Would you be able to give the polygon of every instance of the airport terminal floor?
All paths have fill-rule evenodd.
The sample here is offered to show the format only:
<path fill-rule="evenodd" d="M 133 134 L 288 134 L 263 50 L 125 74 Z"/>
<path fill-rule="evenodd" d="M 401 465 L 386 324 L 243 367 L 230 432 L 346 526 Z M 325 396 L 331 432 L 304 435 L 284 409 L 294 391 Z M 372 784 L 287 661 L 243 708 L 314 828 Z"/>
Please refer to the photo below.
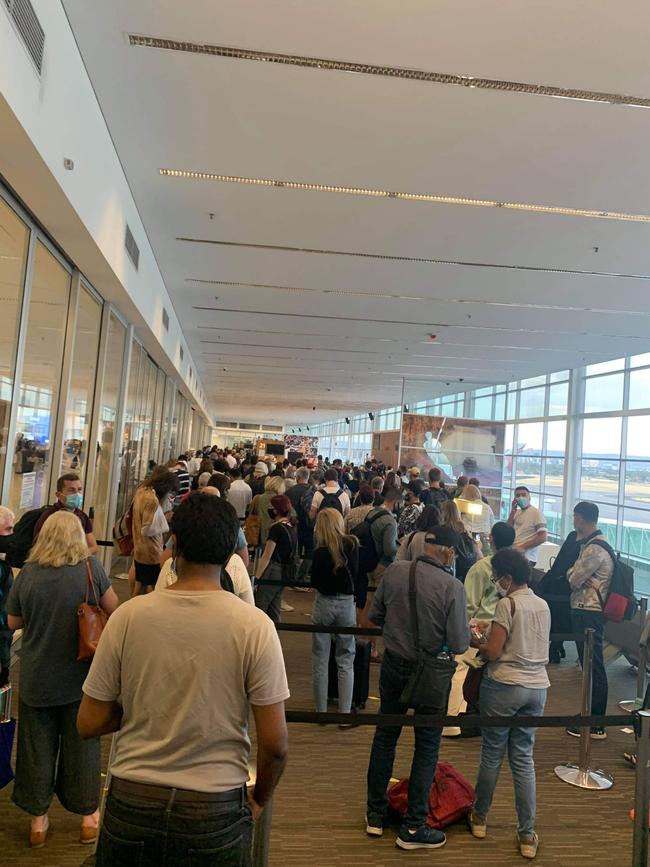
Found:
<path fill-rule="evenodd" d="M 274 797 L 269 867 L 304 867 L 321 864 L 366 867 L 396 867 L 406 862 L 464 867 L 475 863 L 505 867 L 525 863 L 517 850 L 512 782 L 506 762 L 502 770 L 485 841 L 472 838 L 464 822 L 447 829 L 447 844 L 441 851 L 405 853 L 395 848 L 396 825 L 380 839 L 367 838 L 364 825 L 367 765 L 374 728 L 365 726 L 341 731 L 335 726 L 291 724 L 288 766 Z M 578 759 L 578 741 L 559 729 L 540 730 L 535 751 L 537 778 L 539 851 L 535 863 L 544 867 L 610 867 L 615 857 L 618 864 L 627 865 L 631 858 L 632 822 L 628 819 L 634 796 L 634 772 L 623 758 L 623 752 L 634 750 L 634 737 L 618 728 L 609 730 L 607 741 L 592 743 L 592 766 L 603 768 L 615 778 L 614 788 L 604 792 L 583 791 L 561 782 L 554 774 L 555 765 Z M 2 867 L 79 867 L 89 853 L 75 841 L 79 818 L 64 811 L 55 799 L 51 813 L 53 831 L 45 850 L 31 851 L 26 846 L 28 818 L 11 803 L 9 787 L 0 792 L 0 847 Z M 291 693 L 288 709 L 311 710 L 312 704 L 310 635 L 284 632 L 281 636 Z M 578 713 L 580 674 L 573 647 L 567 644 L 567 657 L 561 665 L 549 666 L 550 686 L 546 714 Z M 452 762 L 473 784 L 477 769 L 481 739 L 444 739 L 439 759 Z M 617 713 L 617 701 L 635 695 L 636 679 L 630 665 L 622 658 L 609 665 L 610 713 Z M 283 615 L 285 622 L 309 623 L 313 595 L 284 591 L 295 612 Z M 396 777 L 407 776 L 412 754 L 412 730 L 405 730 L 399 744 L 394 772 Z M 372 665 L 369 713 L 376 710 L 378 666 Z M 116 579 L 113 584 L 122 601 L 128 597 L 127 582 Z M 107 762 L 110 737 L 103 738 L 103 769 Z"/>

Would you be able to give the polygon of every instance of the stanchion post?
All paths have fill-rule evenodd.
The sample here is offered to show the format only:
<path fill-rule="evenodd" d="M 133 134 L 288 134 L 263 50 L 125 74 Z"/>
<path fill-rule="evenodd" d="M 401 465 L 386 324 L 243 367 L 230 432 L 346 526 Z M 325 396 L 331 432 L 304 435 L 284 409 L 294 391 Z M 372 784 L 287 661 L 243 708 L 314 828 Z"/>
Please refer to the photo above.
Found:
<path fill-rule="evenodd" d="M 635 809 L 633 839 L 633 856 L 632 863 L 633 867 L 647 867 L 648 851 L 648 823 L 650 799 L 648 780 L 648 762 L 650 758 L 650 712 L 644 710 L 639 712 L 640 730 L 638 734 L 635 791 Z"/>
<path fill-rule="evenodd" d="M 568 763 L 556 767 L 555 772 L 558 777 L 569 784 L 585 789 L 598 790 L 610 789 L 613 784 L 613 778 L 601 769 L 590 768 L 589 764 L 591 740 L 589 726 L 580 727 L 580 739 L 579 760 L 578 764 Z M 581 708 L 581 716 L 589 717 L 591 713 L 592 691 L 592 680 L 594 633 L 594 629 L 586 629 L 584 639 Z"/>
<path fill-rule="evenodd" d="M 636 696 L 634 700 L 626 700 L 619 702 L 619 706 L 623 711 L 632 712 L 641 708 L 645 697 L 646 685 L 646 670 L 648 654 L 647 643 L 644 641 L 639 644 Z M 648 601 L 647 597 L 642 597 L 640 601 L 640 611 L 641 635 L 643 638 L 647 613 Z"/>

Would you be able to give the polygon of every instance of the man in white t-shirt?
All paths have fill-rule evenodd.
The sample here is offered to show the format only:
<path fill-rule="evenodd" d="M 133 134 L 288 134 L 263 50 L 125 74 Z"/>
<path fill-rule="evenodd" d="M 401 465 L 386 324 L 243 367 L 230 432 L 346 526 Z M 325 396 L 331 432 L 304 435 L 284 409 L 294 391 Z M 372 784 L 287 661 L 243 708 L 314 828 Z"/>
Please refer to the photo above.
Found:
<path fill-rule="evenodd" d="M 315 492 L 312 502 L 310 512 L 310 519 L 314 521 L 324 501 L 327 507 L 337 508 L 344 517 L 350 511 L 351 507 L 350 501 L 347 493 L 341 489 L 338 479 L 338 472 L 335 468 L 331 468 L 325 471 L 325 485 Z M 336 503 L 337 500 L 340 508 Z"/>
<path fill-rule="evenodd" d="M 240 520 L 245 519 L 248 506 L 252 500 L 253 494 L 250 485 L 244 481 L 241 476 L 241 471 L 238 467 L 234 467 L 229 471 L 229 475 L 232 481 L 227 496 L 228 501 L 232 504 Z"/>
<path fill-rule="evenodd" d="M 76 727 L 84 739 L 119 730 L 112 767 L 112 778 L 97 849 L 97 865 L 131 864 L 135 852 L 144 863 L 185 863 L 189 854 L 202 863 L 219 851 L 236 863 L 249 864 L 252 824 L 272 794 L 286 765 L 287 739 L 284 703 L 289 696 L 281 646 L 274 625 L 264 613 L 221 588 L 221 569 L 236 545 L 239 524 L 233 507 L 222 498 L 193 494 L 178 507 L 172 520 L 177 581 L 168 588 L 123 603 L 107 623 L 85 683 Z M 246 796 L 250 747 L 248 716 L 252 706 L 257 736 L 257 773 L 252 796 Z"/>
<path fill-rule="evenodd" d="M 229 469 L 232 469 L 237 466 L 237 460 L 231 452 L 227 450 L 225 454 L 224 459 Z"/>
<path fill-rule="evenodd" d="M 515 530 L 515 541 L 513 547 L 524 554 L 533 567 L 538 560 L 539 546 L 547 541 L 547 522 L 542 512 L 531 504 L 529 489 L 525 486 L 518 486 L 515 490 L 515 494 L 508 522 Z"/>

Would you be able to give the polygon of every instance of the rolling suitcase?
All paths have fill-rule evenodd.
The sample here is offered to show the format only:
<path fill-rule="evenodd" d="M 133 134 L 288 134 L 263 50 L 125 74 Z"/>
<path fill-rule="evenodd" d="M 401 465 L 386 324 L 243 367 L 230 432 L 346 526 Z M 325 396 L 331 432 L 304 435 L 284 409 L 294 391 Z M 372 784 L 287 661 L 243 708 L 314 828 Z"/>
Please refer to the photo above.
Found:
<path fill-rule="evenodd" d="M 353 669 L 354 673 L 354 679 L 352 703 L 352 708 L 356 710 L 365 709 L 369 693 L 371 646 L 370 640 L 356 639 L 356 649 Z M 338 671 L 335 658 L 335 642 L 332 640 L 328 668 L 328 701 L 334 703 L 338 702 Z"/>

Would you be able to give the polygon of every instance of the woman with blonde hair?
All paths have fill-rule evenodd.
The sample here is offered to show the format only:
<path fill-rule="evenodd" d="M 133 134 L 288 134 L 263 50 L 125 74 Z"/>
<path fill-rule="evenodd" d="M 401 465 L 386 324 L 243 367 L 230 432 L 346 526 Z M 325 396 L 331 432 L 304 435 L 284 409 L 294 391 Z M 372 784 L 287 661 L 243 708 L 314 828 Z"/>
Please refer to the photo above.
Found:
<path fill-rule="evenodd" d="M 316 591 L 312 614 L 312 623 L 326 626 L 352 627 L 356 625 L 355 593 L 358 571 L 358 541 L 356 537 L 345 534 L 343 517 L 338 510 L 331 508 L 319 512 L 316 520 L 314 537 L 315 545 L 312 562 L 311 582 Z M 354 675 L 355 640 L 353 635 L 334 634 L 335 654 L 338 678 L 339 713 L 351 713 Z M 332 637 L 331 633 L 314 633 L 312 640 L 312 663 L 315 712 L 326 712 L 328 692 L 328 667 Z"/>
<path fill-rule="evenodd" d="M 456 501 L 465 527 L 471 533 L 480 534 L 484 537 L 488 537 L 495 520 L 491 507 L 483 502 L 480 490 L 477 486 L 468 484 L 464 488 Z"/>
<path fill-rule="evenodd" d="M 455 573 L 458 578 L 463 581 L 472 565 L 478 560 L 484 558 L 480 543 L 473 539 L 466 525 L 463 521 L 458 507 L 455 501 L 448 500 L 441 505 L 441 524 L 454 530 L 459 536 L 459 543 L 456 547 Z"/>
<path fill-rule="evenodd" d="M 49 827 L 48 810 L 55 793 L 66 810 L 82 816 L 80 843 L 93 843 L 97 834 L 100 779 L 100 738 L 83 741 L 77 733 L 76 718 L 82 695 L 82 686 L 90 667 L 90 661 L 78 661 L 78 609 L 88 593 L 89 601 L 97 600 L 108 616 L 116 609 L 118 599 L 99 561 L 88 553 L 87 541 L 80 521 L 73 512 L 59 511 L 49 517 L 14 584 L 7 603 L 8 621 L 10 629 L 23 629 L 20 669 L 20 693 L 16 777 L 12 798 L 17 805 L 32 816 L 29 844 L 32 848 L 44 847 Z"/>

